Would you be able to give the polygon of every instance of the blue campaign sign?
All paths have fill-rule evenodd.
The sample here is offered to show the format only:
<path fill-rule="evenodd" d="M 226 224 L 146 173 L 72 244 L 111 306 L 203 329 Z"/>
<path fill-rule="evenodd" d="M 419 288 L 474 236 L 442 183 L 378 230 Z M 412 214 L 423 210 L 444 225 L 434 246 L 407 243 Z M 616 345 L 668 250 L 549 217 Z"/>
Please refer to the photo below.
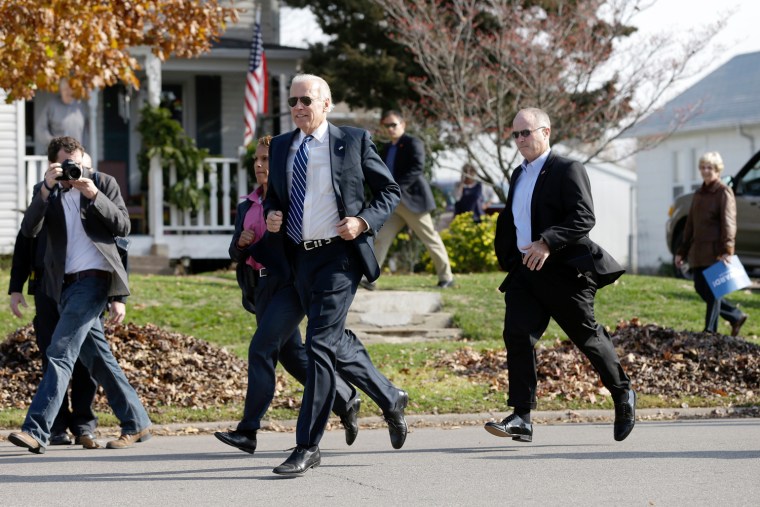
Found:
<path fill-rule="evenodd" d="M 704 276 L 716 298 L 721 298 L 729 293 L 750 286 L 751 282 L 742 264 L 737 256 L 733 255 L 728 258 L 728 263 L 719 261 L 703 271 Z"/>

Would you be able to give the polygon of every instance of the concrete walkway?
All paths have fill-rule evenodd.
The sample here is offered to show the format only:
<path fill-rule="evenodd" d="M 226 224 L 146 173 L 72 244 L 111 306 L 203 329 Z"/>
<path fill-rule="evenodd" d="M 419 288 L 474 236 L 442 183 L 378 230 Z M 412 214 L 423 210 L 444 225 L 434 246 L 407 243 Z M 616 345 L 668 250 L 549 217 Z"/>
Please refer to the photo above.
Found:
<path fill-rule="evenodd" d="M 441 292 L 390 291 L 370 291 L 359 289 L 347 317 L 347 327 L 356 333 L 363 343 L 403 343 L 457 339 L 460 335 L 460 330 L 453 327 L 451 314 L 442 311 Z"/>

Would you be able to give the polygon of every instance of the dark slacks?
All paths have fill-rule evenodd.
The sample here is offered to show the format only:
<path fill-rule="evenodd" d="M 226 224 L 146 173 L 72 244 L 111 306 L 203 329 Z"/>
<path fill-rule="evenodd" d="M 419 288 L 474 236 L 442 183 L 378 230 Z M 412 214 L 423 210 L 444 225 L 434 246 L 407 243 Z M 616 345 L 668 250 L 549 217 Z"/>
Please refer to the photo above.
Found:
<path fill-rule="evenodd" d="M 257 329 L 250 342 L 248 354 L 248 383 L 243 417 L 237 427 L 238 432 L 259 430 L 261 422 L 274 396 L 276 379 L 276 366 L 278 359 L 287 372 L 302 384 L 306 383 L 308 360 L 298 327 L 305 315 L 295 288 L 291 282 L 284 282 L 281 277 L 274 275 L 258 278 L 255 291 Z M 332 410 L 339 415 L 346 413 L 349 404 L 357 394 L 354 388 L 338 377 L 336 381 L 336 395 Z"/>
<path fill-rule="evenodd" d="M 308 318 L 306 344 L 308 359 L 307 378 L 296 430 L 297 445 L 310 447 L 319 444 L 329 417 L 329 410 L 335 396 L 336 382 L 336 372 L 347 381 L 366 393 L 384 412 L 396 410 L 400 392 L 391 382 L 376 369 L 361 341 L 352 332 L 345 332 L 345 319 L 356 292 L 362 273 L 358 256 L 349 242 L 334 241 L 330 244 L 308 251 L 289 243 L 290 252 L 295 274 L 295 284 Z"/>
<path fill-rule="evenodd" d="M 703 273 L 707 267 L 701 267 L 692 269 L 695 290 L 706 303 L 705 324 L 705 331 L 710 332 L 717 332 L 718 327 L 719 317 L 724 319 L 733 324 L 743 317 L 743 313 L 734 305 L 723 298 L 716 299 Z"/>
<path fill-rule="evenodd" d="M 609 335 L 603 327 L 594 320 L 594 299 L 596 292 L 596 283 L 567 265 L 546 263 L 540 271 L 531 271 L 521 264 L 508 275 L 505 293 L 506 311 L 503 337 L 506 345 L 509 386 L 508 405 L 523 409 L 536 408 L 537 372 L 535 346 L 553 318 L 571 340 L 589 360 L 599 375 L 604 386 L 610 391 L 615 402 L 622 401 L 631 384 L 622 367 Z"/>
<path fill-rule="evenodd" d="M 70 397 L 67 391 L 51 429 L 51 435 L 63 434 L 68 429 L 76 436 L 94 433 L 98 420 L 92 408 L 98 385 L 79 359 L 74 364 L 71 380 L 71 390 Z M 51 343 L 52 336 L 59 319 L 58 305 L 53 299 L 42 293 L 38 288 L 35 298 L 36 313 L 33 322 L 37 346 L 41 353 L 43 374 L 48 369 L 48 358 L 46 352 Z"/>

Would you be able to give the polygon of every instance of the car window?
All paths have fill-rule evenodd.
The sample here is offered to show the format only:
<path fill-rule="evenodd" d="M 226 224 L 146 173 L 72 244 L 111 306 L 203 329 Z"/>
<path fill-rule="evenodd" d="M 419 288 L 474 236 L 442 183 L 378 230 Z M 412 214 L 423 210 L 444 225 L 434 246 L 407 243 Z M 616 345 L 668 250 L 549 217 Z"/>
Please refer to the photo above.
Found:
<path fill-rule="evenodd" d="M 741 180 L 737 181 L 736 189 L 736 193 L 741 195 L 760 196 L 760 163 L 759 163 L 745 174 Z"/>

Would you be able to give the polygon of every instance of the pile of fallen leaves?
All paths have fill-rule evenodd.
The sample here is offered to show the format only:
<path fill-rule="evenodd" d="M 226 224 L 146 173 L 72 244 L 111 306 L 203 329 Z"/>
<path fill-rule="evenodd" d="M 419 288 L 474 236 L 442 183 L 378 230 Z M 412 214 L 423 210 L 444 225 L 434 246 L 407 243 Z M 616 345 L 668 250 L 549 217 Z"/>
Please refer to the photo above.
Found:
<path fill-rule="evenodd" d="M 716 334 L 679 331 L 654 325 L 642 325 L 634 320 L 618 324 L 612 338 L 622 362 L 638 393 L 656 395 L 669 399 L 682 399 L 689 396 L 706 397 L 730 397 L 737 403 L 756 401 L 755 393 L 760 392 L 760 347 L 739 339 Z M 243 402 L 247 385 L 247 363 L 223 349 L 186 335 L 164 331 L 153 325 L 139 326 L 127 324 L 107 328 L 107 338 L 119 363 L 147 407 L 169 406 L 205 408 Z M 559 397 L 596 403 L 605 399 L 609 394 L 588 362 L 571 342 L 564 340 L 546 346 L 541 342 L 537 348 L 539 398 L 550 399 Z M 27 326 L 11 334 L 0 346 L 0 408 L 27 408 L 41 379 L 41 362 L 32 327 Z M 448 369 L 477 383 L 488 384 L 493 392 L 507 393 L 508 382 L 505 349 L 476 350 L 466 347 L 450 353 L 441 353 L 430 361 L 429 366 Z M 288 380 L 279 375 L 272 407 L 294 407 L 301 401 L 280 394 Z M 105 397 L 100 395 L 96 403 L 99 410 L 107 409 Z"/>
<path fill-rule="evenodd" d="M 165 331 L 153 325 L 140 326 L 128 324 L 106 327 L 107 339 L 118 362 L 145 405 L 149 407 L 164 406 L 203 408 L 225 405 L 232 402 L 240 403 L 244 400 L 247 384 L 247 362 L 220 348 L 190 336 Z M 10 334 L 0 346 L 0 408 L 24 408 L 28 406 L 42 377 L 41 356 L 36 344 L 32 326 L 28 325 Z M 276 393 L 272 407 L 293 406 L 297 401 Z M 105 396 L 99 395 L 95 405 L 100 411 L 107 408 Z M 278 376 L 277 391 L 281 390 L 286 380 Z"/>
<path fill-rule="evenodd" d="M 635 389 L 642 394 L 658 395 L 666 399 L 676 399 L 690 396 L 705 397 L 732 397 L 737 402 L 752 402 L 760 389 L 760 346 L 739 339 L 717 334 L 679 331 L 654 325 L 642 325 L 634 318 L 631 322 L 620 322 L 613 334 L 613 340 L 625 371 L 631 378 Z M 538 382 L 538 398 L 550 399 L 560 397 L 570 400 L 583 400 L 593 403 L 609 394 L 583 354 L 568 340 L 558 341 L 548 347 L 540 343 L 537 348 Z M 503 348 L 477 351 L 469 347 L 449 353 L 442 353 L 430 363 L 432 367 L 448 368 L 474 382 L 488 384 L 493 391 L 506 393 L 508 385 L 506 353 Z"/>

